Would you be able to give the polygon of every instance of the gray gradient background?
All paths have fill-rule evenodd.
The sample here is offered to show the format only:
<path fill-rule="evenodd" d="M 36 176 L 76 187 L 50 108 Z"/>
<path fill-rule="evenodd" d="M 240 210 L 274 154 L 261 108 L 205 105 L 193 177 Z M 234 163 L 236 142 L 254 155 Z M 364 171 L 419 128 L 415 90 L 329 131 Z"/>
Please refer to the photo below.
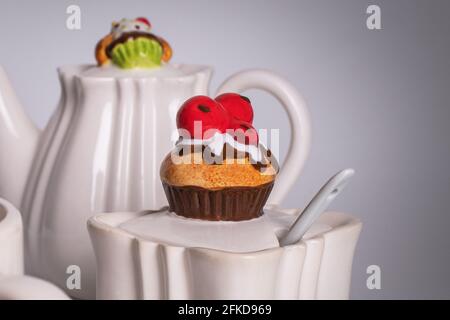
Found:
<path fill-rule="evenodd" d="M 93 49 L 96 41 L 108 31 L 111 20 L 122 17 L 148 16 L 154 25 L 154 32 L 165 37 L 174 47 L 174 61 L 214 65 L 216 71 L 211 88 L 213 93 L 224 78 L 242 68 L 263 67 L 271 69 L 287 77 L 304 95 L 312 116 L 314 134 L 311 154 L 303 173 L 283 205 L 287 207 L 302 207 L 329 176 L 344 167 L 354 167 L 357 172 L 353 182 L 331 207 L 352 213 L 363 219 L 364 227 L 356 253 L 353 272 L 352 298 L 450 298 L 450 139 L 450 62 L 450 1 L 238 1 L 132 1 L 0 1 L 0 63 L 5 66 L 27 111 L 41 128 L 46 123 L 58 100 L 59 86 L 55 68 L 60 65 L 93 62 Z M 276 101 L 267 94 L 251 90 L 248 94 L 255 103 L 257 127 L 288 128 L 288 122 Z M 82 31 L 69 31 L 65 28 L 66 6 L 77 3 L 82 9 Z M 382 11 L 382 31 L 370 31 L 365 27 L 366 9 L 369 4 L 379 4 Z M 382 290 L 366 289 L 366 266 L 378 264 L 382 271 Z M 290 133 L 285 128 L 280 134 L 286 140 Z M 282 147 L 282 152 L 286 152 L 287 141 Z"/>

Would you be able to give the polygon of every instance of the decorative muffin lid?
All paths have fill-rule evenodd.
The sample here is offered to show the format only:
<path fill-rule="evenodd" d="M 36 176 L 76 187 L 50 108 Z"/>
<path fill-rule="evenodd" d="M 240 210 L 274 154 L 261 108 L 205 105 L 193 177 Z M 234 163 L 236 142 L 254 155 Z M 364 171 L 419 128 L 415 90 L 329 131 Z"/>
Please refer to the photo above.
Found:
<path fill-rule="evenodd" d="M 172 50 L 167 41 L 151 32 L 152 26 L 148 19 L 142 17 L 134 19 L 123 19 L 118 22 L 113 22 L 110 33 L 102 38 L 97 44 L 95 52 L 97 62 L 99 66 L 105 66 L 111 63 L 123 69 L 146 68 L 153 68 L 158 67 L 170 60 L 172 56 Z"/>
<path fill-rule="evenodd" d="M 160 176 L 169 205 L 169 210 L 181 216 L 195 219 L 217 221 L 242 221 L 254 219 L 264 214 L 264 206 L 274 185 L 278 167 L 275 157 L 260 144 L 258 133 L 252 124 L 253 118 L 253 109 L 248 98 L 235 93 L 226 93 L 214 99 L 203 95 L 191 97 L 182 105 L 177 114 L 177 126 L 180 137 L 175 148 L 161 163 Z"/>

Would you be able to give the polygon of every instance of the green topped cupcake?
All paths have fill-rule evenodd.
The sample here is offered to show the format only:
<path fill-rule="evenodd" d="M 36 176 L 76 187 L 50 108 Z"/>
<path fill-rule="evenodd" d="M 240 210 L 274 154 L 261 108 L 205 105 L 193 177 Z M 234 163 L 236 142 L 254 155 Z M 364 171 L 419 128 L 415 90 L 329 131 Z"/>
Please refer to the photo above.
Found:
<path fill-rule="evenodd" d="M 133 20 L 123 19 L 119 22 L 114 22 L 110 33 L 97 43 L 96 54 L 97 61 L 100 66 L 108 65 L 112 62 L 119 67 L 124 69 L 141 68 L 153 68 L 158 67 L 164 62 L 168 62 L 172 55 L 172 50 L 169 44 L 163 39 L 151 33 L 151 24 L 146 18 L 138 18 Z"/>

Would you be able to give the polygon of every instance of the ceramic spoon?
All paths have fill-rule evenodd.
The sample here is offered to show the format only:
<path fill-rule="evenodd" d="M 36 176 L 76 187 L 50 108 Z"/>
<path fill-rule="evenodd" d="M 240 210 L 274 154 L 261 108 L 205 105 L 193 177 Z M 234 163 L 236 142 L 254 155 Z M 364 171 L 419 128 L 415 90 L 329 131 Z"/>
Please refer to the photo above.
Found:
<path fill-rule="evenodd" d="M 327 209 L 330 204 L 345 187 L 348 183 L 350 178 L 354 175 L 355 171 L 352 169 L 345 169 L 335 175 L 324 185 L 314 197 L 303 211 L 297 218 L 288 231 L 280 240 L 280 246 L 285 246 L 293 244 L 301 240 L 304 235 L 321 214 Z"/>

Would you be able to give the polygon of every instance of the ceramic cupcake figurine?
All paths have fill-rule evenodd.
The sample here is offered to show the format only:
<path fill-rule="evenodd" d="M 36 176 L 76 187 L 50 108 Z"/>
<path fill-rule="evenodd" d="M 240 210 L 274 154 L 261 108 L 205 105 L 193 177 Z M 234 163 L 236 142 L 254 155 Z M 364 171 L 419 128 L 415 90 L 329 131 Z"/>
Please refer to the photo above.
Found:
<path fill-rule="evenodd" d="M 96 59 L 99 66 L 109 65 L 111 62 L 117 66 L 124 69 L 139 68 L 150 68 L 159 67 L 161 64 L 169 61 L 172 55 L 172 50 L 169 44 L 162 38 L 151 33 L 152 26 L 148 19 L 142 17 L 134 19 L 123 19 L 118 22 L 113 22 L 110 33 L 101 39 L 96 46 Z"/>
<path fill-rule="evenodd" d="M 227 93 L 212 99 L 206 96 L 196 96 L 186 101 L 179 110 L 177 116 L 177 125 L 180 137 L 174 149 L 163 161 L 160 172 L 162 182 L 169 204 L 170 210 L 181 216 L 206 220 L 218 220 L 237 221 L 255 218 L 263 214 L 263 208 L 273 187 L 278 170 L 278 165 L 275 158 L 259 141 L 258 133 L 253 127 L 253 109 L 249 99 L 236 93 Z"/>

